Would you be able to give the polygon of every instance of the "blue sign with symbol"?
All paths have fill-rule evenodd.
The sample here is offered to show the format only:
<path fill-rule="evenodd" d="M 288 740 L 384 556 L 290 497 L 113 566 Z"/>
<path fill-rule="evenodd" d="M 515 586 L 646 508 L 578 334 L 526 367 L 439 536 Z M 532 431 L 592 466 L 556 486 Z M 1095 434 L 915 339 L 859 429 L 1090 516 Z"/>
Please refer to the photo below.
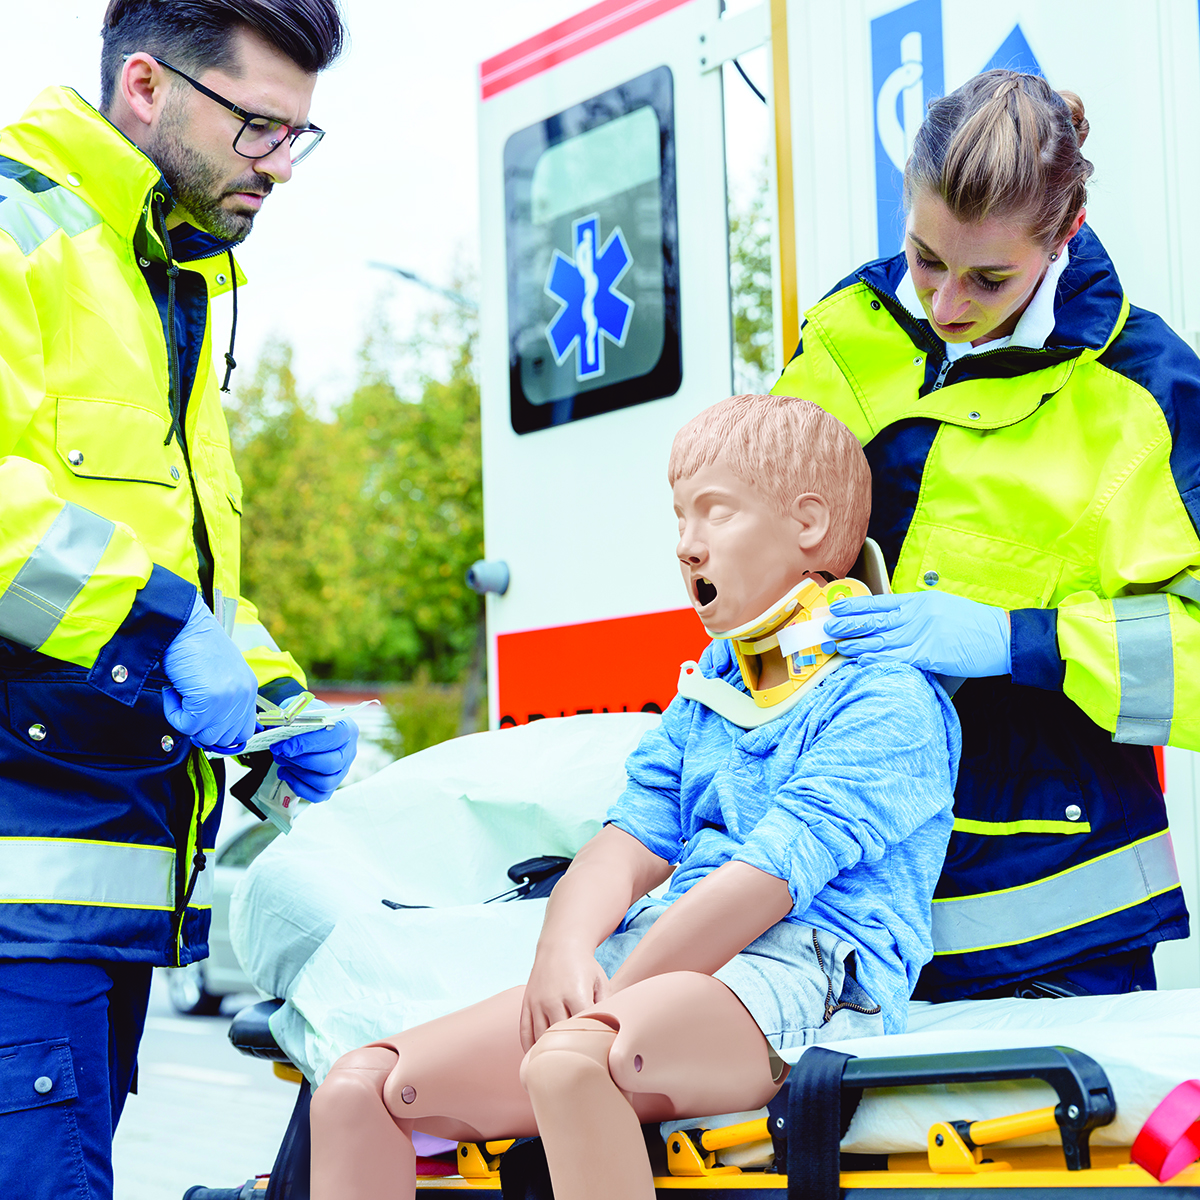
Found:
<path fill-rule="evenodd" d="M 1000 68 L 1044 77 L 1044 73 L 1018 23 L 1013 29 L 1001 45 L 981 70 L 985 71 Z"/>
<path fill-rule="evenodd" d="M 873 92 L 875 104 L 875 142 L 878 255 L 884 258 L 899 252 L 903 239 L 903 171 L 929 101 L 944 94 L 941 0 L 917 0 L 871 21 Z"/>
<path fill-rule="evenodd" d="M 633 261 L 620 226 L 614 228 L 601 248 L 599 214 L 593 214 L 573 222 L 574 258 L 555 249 L 544 290 L 562 306 L 547 328 L 546 335 L 558 364 L 562 364 L 574 349 L 577 353 L 576 378 L 583 381 L 604 375 L 604 338 L 620 347 L 625 344 L 635 303 L 617 290 L 616 286 Z"/>

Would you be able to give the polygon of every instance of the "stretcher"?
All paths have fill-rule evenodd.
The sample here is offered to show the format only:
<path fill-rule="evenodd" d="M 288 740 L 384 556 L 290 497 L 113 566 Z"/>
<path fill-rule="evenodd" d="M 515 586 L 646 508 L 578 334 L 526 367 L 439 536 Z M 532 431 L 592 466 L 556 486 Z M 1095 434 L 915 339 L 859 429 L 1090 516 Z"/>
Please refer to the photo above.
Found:
<path fill-rule="evenodd" d="M 1142 1120 L 1137 1112 L 1133 1139 L 1127 1113 L 1122 1145 L 1103 1140 L 1117 1122 L 1122 1101 L 1107 1072 L 1094 1058 L 1070 1047 L 1050 1045 L 913 1054 L 871 1055 L 873 1049 L 895 1049 L 908 1035 L 859 1040 L 856 1055 L 825 1046 L 805 1047 L 776 1099 L 762 1112 L 672 1122 L 646 1129 L 657 1194 L 731 1199 L 741 1192 L 768 1192 L 788 1200 L 872 1200 L 875 1189 L 900 1189 L 913 1200 L 953 1187 L 975 1198 L 992 1189 L 1015 1189 L 1021 1200 L 1031 1200 L 1053 1188 L 1088 1188 L 1093 1196 L 1117 1187 L 1189 1200 L 1200 1195 L 1200 1081 L 1187 1080 L 1171 1088 Z M 436 1156 L 418 1158 L 418 1198 L 433 1200 L 446 1193 L 489 1192 L 527 1200 L 550 1198 L 545 1161 L 536 1138 L 461 1143 Z M 231 1025 L 230 1038 L 242 1052 L 275 1060 L 277 1074 L 303 1084 L 297 1108 L 271 1177 L 257 1182 L 265 1200 L 307 1200 L 307 1084 L 275 1043 L 267 1020 L 280 1002 L 269 1001 L 242 1012 Z M 888 1130 L 887 1106 L 909 1091 L 923 1095 L 921 1112 L 938 1114 L 926 1125 L 923 1148 L 912 1150 L 911 1109 Z M 1046 1090 L 1053 1102 L 1025 1108 L 1020 1102 L 1026 1080 Z M 854 1117 L 874 1105 L 884 1117 L 853 1134 Z M 1011 1098 L 1014 1110 L 981 1119 L 970 1116 L 981 1107 L 1002 1108 Z M 1195 1046 L 1180 1044 L 1183 1070 L 1193 1062 Z M 1134 1108 L 1149 1103 L 1134 1087 Z M 1120 997 L 1126 1008 L 1136 1007 L 1137 997 Z M 1200 997 L 1188 994 L 1188 1006 L 1200 1006 Z"/>
<path fill-rule="evenodd" d="M 549 721 L 457 740 L 404 759 L 341 794 L 336 804 L 311 807 L 255 861 L 235 896 L 232 933 L 239 958 L 259 989 L 281 998 L 239 1013 L 229 1033 L 237 1048 L 275 1061 L 277 1072 L 301 1084 L 296 1111 L 271 1177 L 252 1190 L 270 1200 L 307 1200 L 307 1095 L 340 1053 L 523 981 L 531 962 L 544 900 L 485 904 L 512 886 L 506 867 L 534 853 L 570 857 L 591 835 L 624 782 L 624 759 L 655 718 L 648 714 L 614 714 Z M 717 1197 L 747 1191 L 829 1200 L 846 1191 L 867 1200 L 875 1189 L 1018 1189 L 1024 1197 L 1056 1187 L 1172 1189 L 1170 1195 L 1200 1200 L 1200 1168 L 1192 1165 L 1200 1140 L 1200 1083 L 1200 1012 L 1200 991 L 910 1006 L 909 1033 L 790 1052 L 797 1066 L 770 1110 L 671 1123 L 648 1132 L 658 1192 Z M 422 1159 L 418 1195 L 430 1199 L 447 1192 L 507 1192 L 526 1200 L 549 1194 L 539 1179 L 538 1142 L 448 1143 Z M 1133 1148 L 1150 1119 L 1174 1095 L 1154 1142 L 1162 1153 L 1133 1160 Z M 815 1092 L 806 1081 L 826 1053 L 842 1067 Z M 413 963 L 440 952 L 437 971 L 413 972 Z M 403 997 L 414 981 L 421 995 Z"/>

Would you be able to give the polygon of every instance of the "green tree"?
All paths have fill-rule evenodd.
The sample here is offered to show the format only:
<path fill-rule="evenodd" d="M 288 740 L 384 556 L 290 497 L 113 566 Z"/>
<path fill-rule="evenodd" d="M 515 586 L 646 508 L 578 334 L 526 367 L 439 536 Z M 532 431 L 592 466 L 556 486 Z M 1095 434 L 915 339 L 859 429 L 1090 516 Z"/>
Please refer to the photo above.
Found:
<path fill-rule="evenodd" d="M 777 375 L 774 353 L 770 196 L 766 167 L 757 176 L 748 197 L 731 203 L 729 221 L 735 391 L 761 393 L 769 389 Z"/>
<path fill-rule="evenodd" d="M 384 330 L 376 330 L 363 348 L 358 386 L 324 421 L 309 398 L 298 394 L 287 345 L 271 346 L 228 412 L 237 463 L 243 479 L 243 592 L 258 605 L 267 627 L 316 679 L 410 680 L 420 670 L 435 683 L 450 683 L 465 675 L 476 649 L 482 601 L 464 585 L 465 570 L 483 552 L 478 387 L 473 368 L 475 333 L 472 325 L 429 323 L 419 338 L 397 348 Z M 429 361 L 445 365 L 437 378 L 420 370 Z M 402 386 L 394 382 L 400 371 L 408 371 Z"/>

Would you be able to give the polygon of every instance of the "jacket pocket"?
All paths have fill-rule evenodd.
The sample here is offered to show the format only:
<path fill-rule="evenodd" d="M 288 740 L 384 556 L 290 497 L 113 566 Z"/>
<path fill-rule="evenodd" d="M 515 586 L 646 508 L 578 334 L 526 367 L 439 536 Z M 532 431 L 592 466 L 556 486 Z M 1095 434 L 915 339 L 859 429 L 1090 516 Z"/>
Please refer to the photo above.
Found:
<path fill-rule="evenodd" d="M 0 1195 L 35 1200 L 86 1200 L 90 1194 L 76 1112 L 78 1096 L 72 1054 L 66 1037 L 43 1041 L 0 1047 L 0 1171 Z"/>
<path fill-rule="evenodd" d="M 33 752 L 62 760 L 100 767 L 124 767 L 135 763 L 171 768 L 185 758 L 191 743 L 169 725 L 163 713 L 162 688 L 166 678 L 152 676 L 132 709 L 102 694 L 83 678 L 58 675 L 7 679 L 6 686 L 9 729 Z"/>
<path fill-rule="evenodd" d="M 1038 548 L 1007 540 L 946 527 L 936 527 L 930 533 L 917 573 L 916 590 L 940 587 L 967 598 L 1009 609 L 1046 607 L 1052 599 L 1063 569 L 1063 559 Z"/>
<path fill-rule="evenodd" d="M 168 416 L 135 405 L 112 401 L 58 396 L 56 403 L 55 447 L 62 462 L 77 478 L 147 483 L 175 489 L 184 477 L 185 467 L 177 438 L 165 446 L 169 425 Z"/>

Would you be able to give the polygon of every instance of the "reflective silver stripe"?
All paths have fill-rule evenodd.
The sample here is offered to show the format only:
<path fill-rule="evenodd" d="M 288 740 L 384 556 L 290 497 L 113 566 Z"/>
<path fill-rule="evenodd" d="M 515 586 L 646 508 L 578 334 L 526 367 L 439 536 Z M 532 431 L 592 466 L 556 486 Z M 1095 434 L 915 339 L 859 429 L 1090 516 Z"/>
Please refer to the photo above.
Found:
<path fill-rule="evenodd" d="M 214 868 L 215 850 L 206 849 L 206 866 L 199 874 L 188 906 L 192 908 L 211 908 L 213 901 L 215 872 Z"/>
<path fill-rule="evenodd" d="M 214 589 L 214 614 L 218 622 L 230 638 L 234 638 L 234 632 L 237 610 L 239 602 L 238 598 L 226 596 L 220 589 Z"/>
<path fill-rule="evenodd" d="M 175 896 L 175 852 L 168 848 L 53 838 L 0 838 L 0 903 L 56 903 L 173 910 Z"/>
<path fill-rule="evenodd" d="M 1113 599 L 1120 678 L 1120 705 L 1114 737 L 1115 742 L 1164 746 L 1169 740 L 1174 701 L 1173 648 L 1168 597 L 1164 593 Z"/>
<path fill-rule="evenodd" d="M 0 599 L 0 635 L 36 650 L 53 634 L 71 603 L 86 584 L 103 556 L 114 531 L 113 523 L 83 507 L 67 502 Z"/>
<path fill-rule="evenodd" d="M 260 622 L 244 622 L 236 625 L 232 636 L 235 646 L 244 654 L 256 648 L 265 648 L 278 652 L 279 648 L 267 630 Z"/>
<path fill-rule="evenodd" d="M 79 197 L 59 186 L 40 192 L 29 191 L 17 181 L 0 176 L 0 228 L 11 235 L 27 257 L 60 228 L 70 238 L 102 223 L 100 215 Z"/>
<path fill-rule="evenodd" d="M 1184 570 L 1163 587 L 1164 591 L 1186 598 L 1200 604 L 1200 581 L 1189 570 Z"/>
<path fill-rule="evenodd" d="M 1024 943 L 1065 931 L 1143 902 L 1180 884 L 1169 831 L 1163 831 L 1143 840 L 1031 884 L 974 896 L 934 900 L 932 933 L 935 955 L 963 953 Z"/>

